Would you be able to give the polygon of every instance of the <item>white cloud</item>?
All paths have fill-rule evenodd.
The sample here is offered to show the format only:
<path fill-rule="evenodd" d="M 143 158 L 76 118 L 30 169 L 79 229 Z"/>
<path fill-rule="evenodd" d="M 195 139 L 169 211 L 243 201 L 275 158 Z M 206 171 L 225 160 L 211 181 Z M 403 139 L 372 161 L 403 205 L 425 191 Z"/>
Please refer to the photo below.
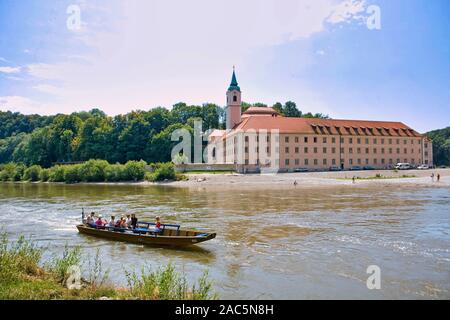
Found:
<path fill-rule="evenodd" d="M 20 112 L 28 114 L 37 113 L 41 114 L 45 112 L 45 106 L 39 102 L 30 99 L 25 97 L 19 96 L 0 96 L 0 110 L 9 110 L 15 112 Z"/>
<path fill-rule="evenodd" d="M 0 67 L 0 73 L 5 73 L 9 74 L 16 73 L 20 73 L 21 69 L 20 67 Z"/>
<path fill-rule="evenodd" d="M 269 47 L 300 39 L 305 39 L 326 29 L 327 24 L 340 23 L 353 18 L 363 4 L 358 1 L 344 1 L 347 5 L 337 5 L 335 0 L 286 0 L 281 3 L 275 0 L 231 0 L 218 2 L 209 0 L 171 1 L 162 0 L 144 1 L 136 0 L 109 2 L 107 7 L 101 7 L 100 2 L 79 0 L 83 23 L 83 32 L 73 33 L 71 40 L 88 47 L 84 53 L 71 52 L 63 62 L 29 64 L 26 69 L 35 81 L 34 89 L 58 99 L 61 109 L 72 111 L 81 108 L 100 107 L 110 114 L 123 113 L 132 108 L 146 108 L 159 105 L 168 106 L 179 101 L 190 103 L 212 102 L 221 103 L 232 65 L 236 64 L 239 70 L 245 69 L 246 60 L 250 54 Z"/>

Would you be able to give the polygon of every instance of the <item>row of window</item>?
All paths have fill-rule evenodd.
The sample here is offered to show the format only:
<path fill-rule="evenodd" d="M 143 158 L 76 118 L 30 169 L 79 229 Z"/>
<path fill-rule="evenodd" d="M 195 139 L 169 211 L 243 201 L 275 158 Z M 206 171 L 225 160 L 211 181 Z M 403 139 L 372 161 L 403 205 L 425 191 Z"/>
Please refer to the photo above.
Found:
<path fill-rule="evenodd" d="M 310 149 L 307 147 L 303 147 L 303 153 L 308 154 Z M 329 151 L 327 147 L 322 147 L 322 153 L 325 154 Z M 291 150 L 290 147 L 285 147 L 285 154 L 289 154 Z M 300 153 L 300 148 L 295 146 L 294 151 L 296 154 Z M 331 147 L 331 153 L 334 154 L 336 153 L 336 147 Z M 348 152 L 350 154 L 354 154 L 354 149 L 349 147 Z M 362 149 L 357 147 L 356 152 L 358 154 L 362 154 Z M 313 153 L 318 153 L 318 147 L 313 147 Z M 365 154 L 370 154 L 370 149 L 365 147 Z M 378 150 L 377 148 L 372 148 L 373 154 L 377 154 Z M 408 148 L 403 148 L 403 154 L 408 154 Z M 388 151 L 389 154 L 393 154 L 393 148 L 389 148 Z M 402 149 L 398 148 L 396 150 L 396 154 L 400 154 Z M 342 154 L 345 153 L 345 148 L 340 148 L 340 151 Z M 245 153 L 249 153 L 249 147 L 245 147 Z M 270 148 L 266 146 L 266 152 L 270 154 Z M 385 154 L 385 148 L 381 148 L 381 154 Z M 255 152 L 259 153 L 259 147 L 255 147 Z M 411 149 L 411 154 L 414 154 L 415 149 Z M 276 146 L 276 152 L 279 153 L 279 148 Z M 418 149 L 418 153 L 420 154 L 422 150 Z M 425 152 L 425 156 L 428 156 L 428 152 Z"/>
<path fill-rule="evenodd" d="M 291 159 L 285 159 L 285 166 L 296 165 L 296 166 L 303 165 L 307 166 L 311 164 L 314 165 L 319 165 L 319 159 L 312 159 L 311 163 L 309 159 L 305 158 L 302 164 L 300 163 L 300 159 L 292 159 L 295 161 L 291 162 Z M 347 164 L 351 166 L 354 165 L 369 165 L 371 164 L 369 159 L 362 159 L 349 159 Z M 373 159 L 372 165 L 377 165 L 379 164 L 384 165 L 388 164 L 393 165 L 394 163 L 394 159 L 388 159 L 380 159 L 380 164 L 377 159 Z M 334 166 L 338 165 L 338 161 L 336 159 L 332 159 L 330 164 L 327 159 L 322 159 L 320 164 L 326 166 L 330 165 Z M 415 165 L 415 159 L 411 159 L 410 163 Z M 250 160 L 246 159 L 244 164 L 248 165 Z M 400 163 L 401 159 L 397 158 L 395 163 Z M 403 159 L 405 163 L 408 162 L 408 159 Z M 279 165 L 279 161 L 277 159 L 277 165 Z M 258 166 L 260 161 L 257 161 Z"/>
<path fill-rule="evenodd" d="M 388 139 L 382 138 L 379 141 L 377 137 L 372 139 L 373 144 L 378 144 L 378 140 L 381 144 L 385 144 L 387 139 L 388 144 L 393 144 L 394 139 L 390 138 Z M 352 144 L 356 141 L 356 144 L 362 144 L 363 138 L 355 138 L 349 137 L 351 138 L 347 138 L 347 143 Z M 311 137 L 306 136 L 302 138 L 304 143 L 309 143 Z M 312 143 L 318 143 L 319 139 L 318 137 L 312 137 Z M 285 143 L 289 143 L 291 141 L 289 136 L 285 136 L 284 139 Z M 294 143 L 300 143 L 300 137 L 294 137 Z M 322 143 L 328 143 L 328 137 L 322 137 Z M 411 144 L 414 144 L 414 141 L 417 141 L 417 144 L 421 145 L 421 140 L 410 140 Z M 342 137 L 340 139 L 341 144 L 346 142 L 346 138 Z M 336 143 L 336 138 L 331 136 L 331 143 Z M 401 139 L 395 139 L 396 144 L 398 145 L 401 143 Z M 364 138 L 364 140 L 365 144 L 369 144 L 369 138 Z M 249 142 L 249 136 L 245 136 L 245 142 Z M 266 135 L 266 141 L 268 142 L 270 141 L 270 137 Z M 403 144 L 407 144 L 409 140 L 404 139 Z M 254 140 L 259 141 L 259 136 L 256 136 Z M 279 141 L 278 136 L 276 138 L 277 143 Z M 426 145 L 427 148 L 427 144 Z"/>

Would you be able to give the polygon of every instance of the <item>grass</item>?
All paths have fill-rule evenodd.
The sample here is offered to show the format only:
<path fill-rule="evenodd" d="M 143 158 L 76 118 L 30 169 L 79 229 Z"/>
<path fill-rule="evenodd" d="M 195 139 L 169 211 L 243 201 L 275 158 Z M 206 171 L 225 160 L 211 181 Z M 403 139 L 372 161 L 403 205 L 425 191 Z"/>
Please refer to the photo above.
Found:
<path fill-rule="evenodd" d="M 213 291 L 212 283 L 208 278 L 208 274 L 204 273 L 194 285 L 189 285 L 185 274 L 178 272 L 172 264 L 160 268 L 154 271 L 144 267 L 140 273 L 125 271 L 129 287 L 124 288 L 116 287 L 108 282 L 109 271 L 104 271 L 99 251 L 93 256 L 84 261 L 80 247 L 70 248 L 66 246 L 61 257 L 56 256 L 41 266 L 40 261 L 45 249 L 37 247 L 22 236 L 16 242 L 10 242 L 5 232 L 0 239 L 0 300 L 16 299 L 23 300 L 78 300 L 110 299 L 175 300 L 199 300 L 216 299 L 217 295 Z M 79 282 L 73 281 L 76 277 L 73 270 L 74 266 L 83 274 L 82 266 L 87 266 L 89 271 L 86 278 L 81 277 Z M 69 289 L 70 285 L 75 283 L 79 284 Z"/>

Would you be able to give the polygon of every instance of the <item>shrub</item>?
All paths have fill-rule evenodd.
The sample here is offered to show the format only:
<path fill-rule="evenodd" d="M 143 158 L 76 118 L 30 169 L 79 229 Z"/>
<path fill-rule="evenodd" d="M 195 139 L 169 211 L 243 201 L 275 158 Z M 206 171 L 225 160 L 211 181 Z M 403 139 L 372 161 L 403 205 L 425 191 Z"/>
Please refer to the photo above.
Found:
<path fill-rule="evenodd" d="M 50 178 L 50 169 L 42 169 L 40 173 L 40 178 L 39 176 L 40 181 L 45 182 L 47 182 Z"/>
<path fill-rule="evenodd" d="M 123 165 L 119 164 L 115 164 L 111 165 L 108 165 L 105 169 L 105 180 L 109 182 L 115 182 L 122 181 L 126 180 L 125 173 L 125 169 Z"/>
<path fill-rule="evenodd" d="M 109 165 L 108 161 L 102 160 L 89 160 L 81 165 L 79 171 L 81 180 L 83 181 L 90 182 L 101 182 L 105 181 L 105 170 Z"/>
<path fill-rule="evenodd" d="M 163 181 L 167 179 L 168 180 L 175 180 L 176 176 L 174 167 L 173 163 L 169 162 L 165 163 L 160 163 L 156 164 L 154 174 L 154 181 Z"/>
<path fill-rule="evenodd" d="M 56 166 L 54 166 L 49 169 L 50 170 L 49 177 L 49 181 L 54 182 L 62 182 L 66 181 L 64 179 L 65 171 L 64 166 L 58 165 Z"/>
<path fill-rule="evenodd" d="M 25 170 L 24 173 L 23 179 L 25 180 L 32 181 L 39 181 L 40 179 L 40 175 L 42 170 L 41 166 L 37 165 L 33 165 Z"/>
<path fill-rule="evenodd" d="M 81 181 L 82 180 L 81 176 L 80 167 L 79 165 L 69 165 L 64 168 L 64 182 L 67 183 L 76 183 Z"/>
<path fill-rule="evenodd" d="M 22 164 L 15 164 L 15 166 L 13 174 L 11 178 L 12 181 L 21 181 L 23 177 L 26 166 Z"/>
<path fill-rule="evenodd" d="M 145 161 L 141 160 L 142 161 L 129 161 L 125 164 L 124 175 L 124 179 L 128 181 L 140 181 L 144 180 L 146 170 L 145 167 L 147 165 Z"/>

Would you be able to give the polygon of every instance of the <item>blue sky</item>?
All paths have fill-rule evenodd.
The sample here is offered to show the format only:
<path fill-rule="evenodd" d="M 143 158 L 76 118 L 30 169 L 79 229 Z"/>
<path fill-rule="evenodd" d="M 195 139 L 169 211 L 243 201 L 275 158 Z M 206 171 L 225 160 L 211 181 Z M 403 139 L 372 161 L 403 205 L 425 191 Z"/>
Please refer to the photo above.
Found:
<path fill-rule="evenodd" d="M 450 125 L 450 2 L 445 0 L 376 0 L 283 0 L 212 1 L 206 0 L 179 1 L 153 0 L 71 0 L 67 1 L 31 0 L 0 0 L 0 109 L 42 114 L 65 113 L 99 107 L 110 115 L 159 106 L 169 107 L 180 100 L 194 105 L 212 101 L 222 106 L 225 102 L 225 91 L 230 81 L 232 66 L 236 65 L 238 79 L 245 101 L 272 104 L 278 101 L 294 100 L 301 110 L 326 113 L 335 118 L 401 121 L 422 132 Z M 365 22 L 371 14 L 366 9 L 373 4 L 380 9 L 381 29 L 370 30 Z M 66 11 L 71 4 L 80 7 L 81 26 L 76 30 L 69 29 L 66 23 L 71 14 Z"/>

